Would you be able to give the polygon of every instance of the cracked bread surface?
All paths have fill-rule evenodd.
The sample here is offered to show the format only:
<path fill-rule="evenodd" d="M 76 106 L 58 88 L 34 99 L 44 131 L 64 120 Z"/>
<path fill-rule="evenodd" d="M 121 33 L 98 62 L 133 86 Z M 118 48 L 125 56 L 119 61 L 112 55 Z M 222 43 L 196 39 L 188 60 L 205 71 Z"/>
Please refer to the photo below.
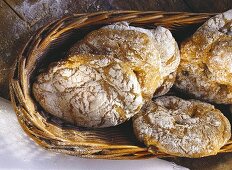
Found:
<path fill-rule="evenodd" d="M 181 54 L 181 61 L 177 71 L 177 75 L 176 79 L 175 86 L 182 91 L 186 92 L 200 99 L 220 104 L 232 104 L 232 9 L 226 12 L 215 16 L 210 19 L 203 24 L 189 39 L 182 43 L 180 48 Z"/>
<path fill-rule="evenodd" d="M 64 60 L 52 64 L 48 69 L 48 71 L 39 75 L 33 85 L 33 93 L 36 99 L 46 111 L 75 125 L 86 127 L 106 127 L 118 125 L 126 121 L 139 111 L 142 106 L 143 102 L 140 85 L 135 74 L 131 68 L 130 68 L 128 63 L 117 61 L 114 57 L 109 56 L 86 54 L 82 54 L 78 55 L 75 55 Z"/>
<path fill-rule="evenodd" d="M 142 89 L 143 97 L 150 100 L 157 89 L 162 86 L 165 78 L 167 84 L 168 76 L 176 70 L 180 60 L 179 51 L 178 46 L 170 31 L 167 29 L 162 27 L 158 27 L 154 30 L 150 30 L 137 27 L 129 26 L 128 22 L 121 22 L 110 25 L 105 26 L 97 30 L 91 32 L 82 40 L 73 46 L 69 53 L 71 55 L 81 53 L 104 54 L 110 54 L 122 61 L 131 63 L 131 67 L 135 72 L 137 76 L 140 83 Z M 164 85 L 162 94 L 166 93 L 170 89 L 171 85 Z M 172 80 L 169 84 L 174 84 Z"/>
<path fill-rule="evenodd" d="M 219 110 L 215 109 L 213 105 L 195 100 L 184 100 L 180 98 L 172 96 L 164 96 L 158 98 L 153 101 L 147 102 L 136 116 L 133 117 L 133 126 L 135 134 L 139 140 L 144 143 L 147 147 L 153 147 L 158 148 L 159 151 L 164 152 L 171 155 L 185 157 L 200 157 L 212 155 L 215 155 L 224 144 L 230 139 L 231 133 L 231 127 L 228 120 Z"/>

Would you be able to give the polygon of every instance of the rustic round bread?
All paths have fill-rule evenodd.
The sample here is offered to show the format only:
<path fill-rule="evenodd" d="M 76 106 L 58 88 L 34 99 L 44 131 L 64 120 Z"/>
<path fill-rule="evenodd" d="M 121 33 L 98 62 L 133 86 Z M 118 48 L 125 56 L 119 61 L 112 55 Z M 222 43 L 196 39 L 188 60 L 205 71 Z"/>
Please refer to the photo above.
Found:
<path fill-rule="evenodd" d="M 177 72 L 177 76 L 175 84 L 177 88 L 193 95 L 198 98 L 213 102 L 220 104 L 232 104 L 232 9 L 226 12 L 215 16 L 210 19 L 205 23 L 186 41 L 181 44 L 181 60 L 180 65 Z"/>
<path fill-rule="evenodd" d="M 124 122 L 137 113 L 141 109 L 143 102 L 140 85 L 135 74 L 131 68 L 129 63 L 119 61 L 111 56 L 96 55 L 88 54 L 79 54 L 53 64 L 48 69 L 48 71 L 39 75 L 33 85 L 33 93 L 36 99 L 39 103 L 46 111 L 75 125 L 86 127 L 105 127 L 114 126 Z"/>
<path fill-rule="evenodd" d="M 129 26 L 128 22 L 121 22 L 117 23 L 103 27 L 90 33 L 82 40 L 73 46 L 69 53 L 71 55 L 81 53 L 104 54 L 110 54 L 124 62 L 130 62 L 133 70 L 137 76 L 141 86 L 142 90 L 142 94 L 145 99 L 151 99 L 154 93 L 162 84 L 165 78 L 168 82 L 167 76 L 176 70 L 180 59 L 179 54 L 179 50 L 177 44 L 170 31 L 162 27 L 158 27 L 154 30 L 150 30 L 137 27 Z M 167 87 L 162 93 L 168 92 Z"/>
<path fill-rule="evenodd" d="M 135 134 L 139 140 L 149 147 L 154 148 L 158 148 L 159 151 L 172 155 L 184 157 L 200 157 L 217 154 L 220 148 L 230 139 L 231 133 L 231 127 L 228 120 L 219 110 L 215 109 L 213 105 L 195 100 L 184 100 L 180 98 L 172 96 L 165 96 L 157 98 L 153 101 L 147 102 L 136 116 L 133 117 L 133 126 Z"/>

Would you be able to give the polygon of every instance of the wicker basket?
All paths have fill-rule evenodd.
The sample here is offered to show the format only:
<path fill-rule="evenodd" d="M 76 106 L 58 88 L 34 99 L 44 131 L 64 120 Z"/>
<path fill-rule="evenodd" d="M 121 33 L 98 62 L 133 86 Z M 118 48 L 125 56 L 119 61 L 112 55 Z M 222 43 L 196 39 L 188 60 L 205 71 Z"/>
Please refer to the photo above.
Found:
<path fill-rule="evenodd" d="M 202 23 L 215 14 L 198 13 L 168 12 L 151 11 L 147 12 L 131 11 L 110 11 L 87 14 L 75 14 L 57 21 L 52 22 L 38 30 L 36 34 L 29 40 L 22 52 L 18 57 L 10 82 L 10 86 L 11 100 L 14 106 L 19 122 L 24 130 L 36 143 L 49 150 L 90 158 L 119 159 L 140 159 L 145 158 L 171 156 L 164 153 L 160 152 L 154 148 L 148 148 L 138 142 L 133 134 L 132 126 L 130 121 L 115 127 L 99 129 L 91 129 L 71 126 L 57 118 L 56 118 L 45 112 L 35 100 L 31 92 L 31 85 L 37 75 L 51 63 L 64 57 L 68 49 L 77 41 L 89 32 L 108 24 L 121 21 L 128 21 L 131 25 L 140 26 L 146 28 L 153 28 L 157 25 L 161 25 L 170 29 L 173 33 L 175 37 L 179 42 L 193 33 Z M 232 152 L 232 139 L 219 151 L 222 152 Z"/>

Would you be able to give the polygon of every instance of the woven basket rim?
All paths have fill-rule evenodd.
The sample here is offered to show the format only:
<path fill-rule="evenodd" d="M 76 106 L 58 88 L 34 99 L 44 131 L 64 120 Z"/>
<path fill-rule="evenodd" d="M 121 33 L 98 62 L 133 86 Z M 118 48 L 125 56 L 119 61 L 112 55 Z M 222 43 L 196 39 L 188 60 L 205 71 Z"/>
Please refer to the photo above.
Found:
<path fill-rule="evenodd" d="M 170 11 L 154 10 L 145 10 L 147 11 L 139 10 L 102 10 L 104 11 L 91 12 L 75 13 L 74 13 L 70 15 L 70 14 L 67 16 L 77 15 L 95 14 L 110 13 L 138 13 L 136 12 L 145 14 L 150 13 L 157 13 L 174 14 L 185 14 L 192 15 L 190 14 L 197 15 L 216 15 L 220 13 L 216 12 L 195 12 L 179 11 Z M 65 15 L 64 17 L 66 17 Z"/>
<path fill-rule="evenodd" d="M 202 23 L 217 13 L 199 13 L 177 12 L 149 11 L 116 10 L 114 11 L 103 11 L 92 13 L 84 13 L 67 16 L 49 23 L 38 30 L 29 40 L 15 62 L 15 66 L 11 74 L 10 83 L 10 87 L 11 101 L 13 105 L 19 122 L 24 131 L 37 143 L 41 146 L 49 150 L 88 158 L 121 159 L 140 159 L 156 157 L 172 156 L 153 149 L 144 147 L 143 145 L 137 145 L 132 143 L 131 145 L 119 144 L 110 144 L 108 141 L 104 143 L 104 136 L 101 136 L 102 131 L 93 130 L 83 133 L 82 130 L 70 129 L 67 130 L 52 124 L 36 110 L 38 109 L 31 97 L 28 87 L 28 82 L 36 63 L 36 59 L 41 58 L 43 50 L 48 48 L 48 46 L 57 40 L 67 40 L 59 37 L 71 35 L 71 31 L 75 31 L 81 28 L 99 25 L 109 24 L 113 22 L 124 21 L 128 21 L 132 23 L 144 25 L 145 26 L 151 24 L 165 25 L 169 28 L 173 27 L 178 29 L 182 26 L 194 25 Z M 232 152 L 232 140 L 219 151 L 222 152 Z M 91 141 L 88 137 L 95 134 L 93 133 L 99 133 L 103 140 Z M 70 138 L 70 135 L 65 136 L 66 131 L 75 136 Z M 113 130 L 108 132 L 111 134 L 117 133 Z M 121 135 L 122 139 L 127 136 Z"/>

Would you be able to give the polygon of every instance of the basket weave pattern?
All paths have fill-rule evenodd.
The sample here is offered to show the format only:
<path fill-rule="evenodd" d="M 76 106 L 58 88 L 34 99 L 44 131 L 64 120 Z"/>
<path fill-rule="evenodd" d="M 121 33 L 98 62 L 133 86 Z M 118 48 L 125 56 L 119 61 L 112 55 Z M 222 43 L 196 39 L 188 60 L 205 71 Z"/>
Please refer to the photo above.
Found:
<path fill-rule="evenodd" d="M 13 104 L 20 124 L 26 133 L 37 143 L 46 149 L 78 156 L 92 158 L 117 159 L 139 159 L 153 157 L 158 157 L 171 156 L 152 148 L 148 148 L 138 142 L 133 134 L 133 130 L 130 122 L 125 123 L 115 127 L 99 129 L 91 129 L 71 126 L 60 120 L 50 115 L 43 110 L 35 100 L 31 92 L 31 85 L 36 76 L 42 70 L 50 63 L 58 60 L 65 56 L 65 52 L 77 41 L 90 31 L 115 22 L 123 21 L 127 21 L 133 25 L 149 28 L 153 28 L 157 25 L 164 26 L 178 33 L 184 30 L 201 24 L 214 14 L 173 12 L 169 13 L 156 11 L 143 12 L 135 11 L 113 11 L 111 12 L 102 12 L 87 14 L 75 14 L 53 22 L 43 27 L 30 39 L 21 53 L 17 58 L 15 66 L 10 82 L 10 86 L 11 100 Z M 232 152 L 232 139 L 219 151 L 222 152 Z"/>

